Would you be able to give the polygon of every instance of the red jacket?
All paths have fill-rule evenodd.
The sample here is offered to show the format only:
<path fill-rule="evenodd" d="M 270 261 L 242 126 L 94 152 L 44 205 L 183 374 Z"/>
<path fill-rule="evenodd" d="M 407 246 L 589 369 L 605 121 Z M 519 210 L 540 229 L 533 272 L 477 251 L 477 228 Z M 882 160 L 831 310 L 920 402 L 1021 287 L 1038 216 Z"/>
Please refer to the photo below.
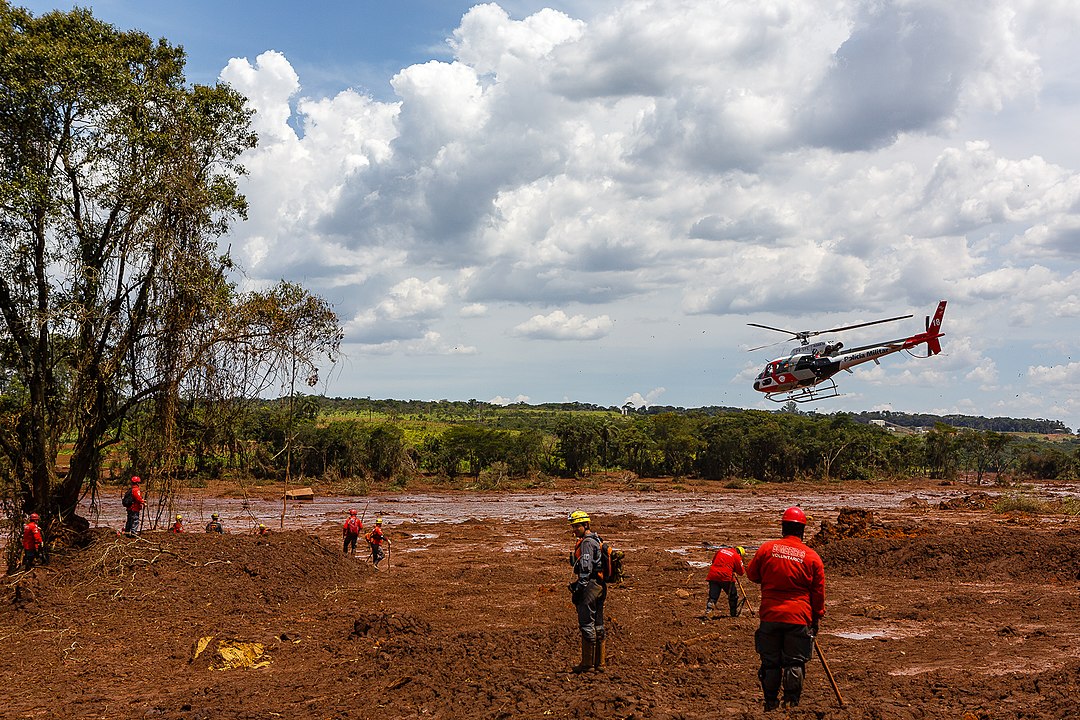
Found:
<path fill-rule="evenodd" d="M 140 512 L 145 506 L 145 502 L 138 485 L 132 485 L 132 495 L 133 501 L 131 505 L 128 509 L 131 512 Z"/>
<path fill-rule="evenodd" d="M 381 546 L 384 539 L 382 528 L 377 525 L 366 536 L 367 541 L 372 545 Z"/>
<path fill-rule="evenodd" d="M 184 532 L 183 525 L 182 521 L 176 521 L 172 526 L 170 532 L 179 534 Z"/>
<path fill-rule="evenodd" d="M 343 536 L 358 536 L 363 528 L 362 522 L 357 517 L 350 517 L 343 525 Z"/>
<path fill-rule="evenodd" d="M 735 575 L 741 575 L 745 574 L 743 563 L 738 551 L 733 548 L 722 548 L 715 553 L 707 577 L 707 581 L 731 582 Z"/>
<path fill-rule="evenodd" d="M 760 616 L 762 621 L 809 625 L 825 615 L 825 580 L 823 564 L 818 553 L 806 546 L 797 536 L 786 536 L 781 539 L 766 542 L 759 548 L 747 569 L 747 577 L 752 581 L 761 585 L 761 597 Z"/>
<path fill-rule="evenodd" d="M 35 522 L 31 521 L 24 526 L 22 543 L 24 550 L 37 550 L 41 548 L 43 544 L 43 539 L 39 528 Z"/>

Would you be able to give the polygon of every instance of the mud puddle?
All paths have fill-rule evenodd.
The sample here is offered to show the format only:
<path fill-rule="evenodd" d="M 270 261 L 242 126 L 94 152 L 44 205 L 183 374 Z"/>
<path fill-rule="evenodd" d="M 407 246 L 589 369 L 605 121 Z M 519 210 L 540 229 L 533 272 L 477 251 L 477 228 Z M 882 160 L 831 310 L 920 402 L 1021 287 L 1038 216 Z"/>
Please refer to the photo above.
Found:
<path fill-rule="evenodd" d="M 284 522 L 285 529 L 324 530 L 341 522 L 350 508 L 366 507 L 366 524 L 380 516 L 388 526 L 403 523 L 458 523 L 470 520 L 533 521 L 565 517 L 572 510 L 582 508 L 595 515 L 646 515 L 661 519 L 682 518 L 701 513 L 728 512 L 735 514 L 770 513 L 787 504 L 799 504 L 815 513 L 829 513 L 844 507 L 857 507 L 872 510 L 900 509 L 912 492 L 901 489 L 883 488 L 879 491 L 857 492 L 810 491 L 783 495 L 728 493 L 676 493 L 589 492 L 585 493 L 533 492 L 506 494 L 419 493 L 360 498 L 328 497 L 305 501 L 291 501 L 286 504 Z M 280 527 L 282 512 L 281 500 L 198 497 L 178 500 L 173 511 L 183 514 L 189 531 L 201 531 L 212 513 L 218 513 L 228 530 L 244 532 L 261 523 L 273 528 Z M 97 526 L 122 527 L 125 517 L 118 490 L 116 500 L 107 499 L 95 517 L 85 505 L 79 509 Z M 919 492 L 921 498 L 932 504 L 964 495 L 964 491 L 944 490 Z M 172 522 L 171 514 L 151 508 L 152 513 L 144 517 L 144 528 L 153 526 L 166 527 Z"/>

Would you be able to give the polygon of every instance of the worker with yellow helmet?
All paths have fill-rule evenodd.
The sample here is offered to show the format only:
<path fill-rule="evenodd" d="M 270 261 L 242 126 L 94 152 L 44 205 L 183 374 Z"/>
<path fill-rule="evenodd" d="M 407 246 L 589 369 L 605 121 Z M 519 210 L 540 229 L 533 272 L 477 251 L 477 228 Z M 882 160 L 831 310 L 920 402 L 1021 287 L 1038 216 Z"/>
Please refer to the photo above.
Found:
<path fill-rule="evenodd" d="M 744 562 L 745 558 L 745 549 L 740 546 L 735 547 L 721 547 L 716 551 L 707 575 L 707 580 L 709 588 L 705 617 L 708 618 L 720 596 L 721 592 L 727 593 L 730 616 L 734 617 L 738 616 L 740 609 L 738 588 L 736 580 L 736 576 L 745 574 Z"/>
<path fill-rule="evenodd" d="M 568 521 L 577 540 L 570 560 L 576 578 L 569 585 L 572 599 L 577 611 L 582 647 L 580 663 L 572 668 L 572 672 L 579 673 L 594 669 L 602 672 L 606 659 L 605 654 L 604 602 L 607 590 L 602 571 L 601 538 L 590 529 L 590 517 L 583 510 L 569 513 Z"/>

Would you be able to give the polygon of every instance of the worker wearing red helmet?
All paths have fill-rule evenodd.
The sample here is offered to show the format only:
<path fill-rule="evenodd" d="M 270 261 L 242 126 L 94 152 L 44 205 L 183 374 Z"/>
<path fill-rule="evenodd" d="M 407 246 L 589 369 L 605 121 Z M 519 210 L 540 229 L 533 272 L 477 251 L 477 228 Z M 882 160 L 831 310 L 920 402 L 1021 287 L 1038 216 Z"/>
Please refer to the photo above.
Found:
<path fill-rule="evenodd" d="M 141 523 L 141 512 L 145 506 L 145 502 L 140 488 L 141 482 L 141 478 L 134 475 L 131 479 L 131 484 L 124 497 L 123 503 L 127 511 L 127 516 L 123 534 L 133 537 L 137 535 L 139 531 Z"/>
<path fill-rule="evenodd" d="M 23 532 L 22 543 L 24 552 L 23 565 L 24 570 L 28 570 L 33 566 L 34 562 L 42 552 L 44 546 L 43 537 L 37 522 L 41 519 L 37 513 L 31 513 L 28 518 L 29 522 L 24 527 Z"/>
<path fill-rule="evenodd" d="M 820 556 L 803 542 L 807 518 L 803 510 L 796 506 L 787 508 L 782 517 L 782 539 L 762 543 L 747 569 L 747 578 L 761 585 L 760 625 L 755 635 L 756 649 L 761 659 L 759 678 L 764 695 L 764 710 L 772 710 L 780 706 L 779 691 L 783 687 L 783 703 L 787 708 L 799 705 L 806 664 L 810 658 L 820 619 L 825 615 L 825 583 L 824 568 Z"/>
<path fill-rule="evenodd" d="M 743 559 L 745 555 L 745 549 L 740 547 L 722 547 L 715 553 L 706 579 L 709 586 L 708 598 L 706 608 L 706 619 L 720 597 L 721 592 L 727 592 L 730 616 L 735 618 L 739 613 L 739 602 L 738 587 L 736 583 L 736 576 L 745 574 Z"/>
<path fill-rule="evenodd" d="M 364 536 L 371 549 L 373 565 L 377 566 L 386 555 L 383 551 L 382 546 L 384 543 L 389 546 L 391 542 L 389 538 L 385 536 L 382 528 L 383 522 L 381 518 L 376 518 L 374 528 Z"/>
<path fill-rule="evenodd" d="M 348 518 L 343 525 L 343 552 L 347 555 L 355 554 L 357 542 L 363 528 L 362 522 L 357 516 L 357 511 L 354 509 L 350 509 Z"/>

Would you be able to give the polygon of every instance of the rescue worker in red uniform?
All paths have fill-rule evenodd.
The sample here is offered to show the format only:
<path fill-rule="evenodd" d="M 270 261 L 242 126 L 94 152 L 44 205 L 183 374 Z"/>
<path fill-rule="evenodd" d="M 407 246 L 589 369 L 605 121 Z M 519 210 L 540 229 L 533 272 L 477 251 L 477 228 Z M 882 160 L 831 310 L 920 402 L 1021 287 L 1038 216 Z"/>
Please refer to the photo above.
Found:
<path fill-rule="evenodd" d="M 134 475 L 131 479 L 131 485 L 128 493 L 130 496 L 131 501 L 127 508 L 127 516 L 124 530 L 124 534 L 133 537 L 137 535 L 139 531 L 141 523 L 141 512 L 145 506 L 145 502 L 140 488 L 141 482 L 141 478 Z"/>
<path fill-rule="evenodd" d="M 178 514 L 177 513 L 174 524 L 171 526 L 170 531 L 171 533 L 178 534 L 184 533 L 183 520 L 182 515 Z"/>
<path fill-rule="evenodd" d="M 42 552 L 44 546 L 43 537 L 37 522 L 41 519 L 37 513 L 31 513 L 29 516 L 29 522 L 24 526 L 22 540 L 22 544 L 24 553 L 23 564 L 23 569 L 28 570 L 33 566 L 34 562 Z"/>
<path fill-rule="evenodd" d="M 349 517 L 343 525 L 343 553 L 347 555 L 351 554 L 355 554 L 357 542 L 363 528 L 362 522 L 357 516 L 357 511 L 354 509 L 349 509 Z"/>
<path fill-rule="evenodd" d="M 782 516 L 782 539 L 765 542 L 755 554 L 747 569 L 747 578 L 761 585 L 760 625 L 755 635 L 755 647 L 761 659 L 759 678 L 764 695 L 764 708 L 767 712 L 780 706 L 779 691 L 783 687 L 783 703 L 787 708 L 799 705 L 806 664 L 810 659 L 820 620 L 825 615 L 825 574 L 820 556 L 802 542 L 807 520 L 803 509 L 790 506 Z"/>
<path fill-rule="evenodd" d="M 270 534 L 269 529 L 263 524 L 259 524 L 256 530 L 256 534 L 260 536 L 266 536 Z"/>
<path fill-rule="evenodd" d="M 606 581 L 602 574 L 601 539 L 590 528 L 590 519 L 587 513 L 575 510 L 567 517 L 577 541 L 569 559 L 576 577 L 568 586 L 577 612 L 582 647 L 580 663 L 572 668 L 572 672 L 581 673 L 593 669 L 602 673 L 606 661 L 604 615 L 604 606 L 607 590 Z"/>
<path fill-rule="evenodd" d="M 714 556 L 707 577 L 709 588 L 705 615 L 708 617 L 719 598 L 721 592 L 727 592 L 730 615 L 732 617 L 738 616 L 740 612 L 738 587 L 735 579 L 736 575 L 745 575 L 743 563 L 745 549 L 740 546 L 733 548 L 725 547 L 718 550 Z"/>
<path fill-rule="evenodd" d="M 390 539 L 384 535 L 382 528 L 383 522 L 381 518 L 377 518 L 374 527 L 365 537 L 371 548 L 373 565 L 377 566 L 385 556 L 381 546 L 385 543 L 390 546 Z"/>

